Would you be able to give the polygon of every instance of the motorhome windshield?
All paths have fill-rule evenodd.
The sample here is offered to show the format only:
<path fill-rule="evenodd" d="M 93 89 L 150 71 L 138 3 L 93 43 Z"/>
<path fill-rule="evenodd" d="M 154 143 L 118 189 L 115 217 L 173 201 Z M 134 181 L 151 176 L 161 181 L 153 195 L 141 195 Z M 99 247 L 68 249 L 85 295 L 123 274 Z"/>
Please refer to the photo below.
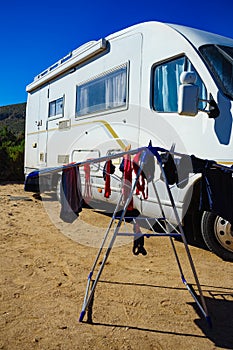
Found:
<path fill-rule="evenodd" d="M 228 97 L 233 100 L 233 47 L 218 45 L 207 45 L 200 47 L 200 51 L 209 68 L 213 74 L 219 86 L 224 94 Z"/>

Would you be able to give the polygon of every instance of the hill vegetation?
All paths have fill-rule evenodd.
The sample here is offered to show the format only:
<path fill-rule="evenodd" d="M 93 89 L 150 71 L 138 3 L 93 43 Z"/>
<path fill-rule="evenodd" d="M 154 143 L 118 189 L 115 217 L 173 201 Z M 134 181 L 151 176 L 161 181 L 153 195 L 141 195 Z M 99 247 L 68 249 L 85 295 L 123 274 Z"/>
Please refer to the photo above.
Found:
<path fill-rule="evenodd" d="M 0 107 L 0 181 L 20 181 L 24 180 L 24 141 L 25 133 L 24 131 L 25 125 L 26 103 L 20 103 L 22 104 L 17 104 Z"/>

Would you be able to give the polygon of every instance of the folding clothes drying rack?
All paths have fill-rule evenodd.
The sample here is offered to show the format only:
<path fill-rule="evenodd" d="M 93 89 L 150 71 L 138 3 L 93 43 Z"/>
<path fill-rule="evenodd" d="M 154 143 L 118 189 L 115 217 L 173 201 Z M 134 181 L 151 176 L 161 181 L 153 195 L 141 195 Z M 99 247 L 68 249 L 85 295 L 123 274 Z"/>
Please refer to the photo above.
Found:
<path fill-rule="evenodd" d="M 121 194 L 109 224 L 90 272 L 88 276 L 86 289 L 82 309 L 80 314 L 79 321 L 82 322 L 87 311 L 92 306 L 95 290 L 102 273 L 105 265 L 113 247 L 117 236 L 132 236 L 136 240 L 142 237 L 150 237 L 165 236 L 169 238 L 180 273 L 181 279 L 183 283 L 192 296 L 202 314 L 211 327 L 211 321 L 199 281 L 195 267 L 184 233 L 171 191 L 162 165 L 161 152 L 170 152 L 161 148 L 149 146 L 100 158 L 88 162 L 100 162 L 106 160 L 119 158 L 127 154 L 131 155 L 142 152 L 139 168 L 135 180 L 133 181 L 130 193 L 124 205 L 120 215 L 118 213 L 122 205 L 123 194 Z M 153 225 L 151 223 L 151 218 L 126 217 L 128 207 L 132 199 L 137 183 L 145 165 L 146 159 L 150 152 L 152 152 L 160 166 L 161 172 L 163 178 L 174 215 L 176 221 L 176 225 L 171 224 L 165 215 L 162 204 L 159 197 L 155 182 L 151 181 L 161 212 L 161 217 L 153 219 L 161 229 L 161 233 L 155 232 Z M 180 237 L 184 245 L 189 264 L 195 280 L 199 296 L 190 283 L 186 281 L 178 254 L 174 242 L 174 237 Z M 151 233 L 142 233 L 140 224 L 143 220 L 149 227 Z M 128 225 L 124 225 L 129 219 L 133 224 L 133 232 L 128 232 Z M 105 245 L 107 238 L 109 242 L 106 249 Z"/>

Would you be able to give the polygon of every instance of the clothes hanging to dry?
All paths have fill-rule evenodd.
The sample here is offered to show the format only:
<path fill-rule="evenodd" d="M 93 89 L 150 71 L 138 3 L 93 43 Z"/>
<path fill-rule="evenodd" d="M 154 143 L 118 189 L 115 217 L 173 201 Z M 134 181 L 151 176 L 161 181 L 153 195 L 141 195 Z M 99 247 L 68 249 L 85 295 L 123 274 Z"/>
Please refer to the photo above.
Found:
<path fill-rule="evenodd" d="M 129 194 L 131 189 L 132 179 L 132 171 L 134 170 L 135 175 L 137 176 L 141 165 L 141 158 L 144 154 L 142 152 L 138 152 L 134 157 L 132 162 L 129 155 L 125 155 L 122 160 L 121 165 L 120 163 L 119 169 L 123 174 L 123 189 L 122 187 L 123 195 L 123 201 L 125 202 Z M 142 194 L 143 199 L 148 199 L 148 183 L 152 181 L 154 177 L 155 168 L 155 164 L 154 155 L 151 153 L 147 153 L 143 162 L 143 168 L 139 176 L 138 175 L 138 180 L 136 186 L 136 195 Z M 134 206 L 131 202 L 129 208 Z"/>
<path fill-rule="evenodd" d="M 162 165 L 168 182 L 171 186 L 176 183 L 179 188 L 183 188 L 187 184 L 187 180 L 190 173 L 202 173 L 201 182 L 201 186 L 199 206 L 200 210 L 212 212 L 227 220 L 233 225 L 233 177 L 232 179 L 233 172 L 231 168 L 221 167 L 220 165 L 216 166 L 217 163 L 213 160 L 203 159 L 197 157 L 193 155 L 189 156 L 184 154 L 180 159 L 180 161 L 176 163 L 170 153 L 166 153 L 166 156 L 161 157 L 162 161 Z"/>
<path fill-rule="evenodd" d="M 133 159 L 133 168 L 136 176 L 138 176 L 138 180 L 136 186 L 136 195 L 140 195 L 140 193 L 142 194 L 143 198 L 144 199 L 148 199 L 148 186 L 145 173 L 145 171 L 144 173 L 145 168 L 144 166 L 139 176 L 138 175 L 139 170 L 141 165 L 141 156 L 142 156 L 141 152 L 140 152 L 136 154 Z"/>
<path fill-rule="evenodd" d="M 132 185 L 132 167 L 131 156 L 127 154 L 123 158 L 124 161 L 123 162 L 124 167 L 123 178 L 122 192 L 123 194 L 123 203 L 125 204 L 130 194 Z M 132 198 L 128 206 L 128 210 L 133 210 L 133 198 Z"/>
<path fill-rule="evenodd" d="M 222 168 L 207 168 L 202 172 L 201 189 L 200 208 L 203 210 L 208 211 L 220 216 L 228 221 L 233 225 L 233 183 L 232 172 Z"/>
<path fill-rule="evenodd" d="M 109 198 L 111 194 L 110 179 L 110 160 L 106 162 L 105 171 L 105 188 L 104 197 Z"/>
<path fill-rule="evenodd" d="M 79 215 L 82 210 L 82 203 L 83 201 L 81 189 L 81 182 L 80 175 L 78 167 L 71 167 L 69 168 L 63 169 L 62 176 L 61 186 L 60 190 L 61 204 L 60 218 L 65 222 L 72 223 Z"/>
<path fill-rule="evenodd" d="M 161 154 L 161 161 L 162 161 L 161 165 L 163 169 L 164 173 L 166 177 L 166 180 L 169 185 L 173 185 L 178 182 L 177 168 L 173 157 L 170 152 L 166 152 Z M 161 180 L 165 181 L 162 172 L 160 177 L 161 179 Z"/>
<path fill-rule="evenodd" d="M 231 168 L 224 167 L 220 165 L 216 166 L 216 162 L 212 160 L 198 158 L 193 155 L 192 154 L 191 159 L 194 173 L 201 173 L 202 175 L 201 181 L 200 204 L 199 208 L 202 210 L 211 212 L 227 220 L 233 225 L 233 177 L 232 179 L 233 172 Z"/>
<path fill-rule="evenodd" d="M 111 160 L 107 160 L 105 164 L 103 170 L 103 176 L 105 183 L 105 188 L 104 197 L 109 198 L 111 194 L 111 189 L 110 185 L 111 179 L 111 174 L 114 174 L 115 170 L 115 166 L 113 165 Z"/>
<path fill-rule="evenodd" d="M 133 224 L 133 229 L 135 234 L 139 235 L 139 237 L 134 239 L 133 245 L 133 249 L 132 250 L 134 255 L 140 255 L 138 254 L 147 255 L 147 252 L 145 248 L 144 247 L 144 235 L 142 235 L 142 233 L 140 229 L 140 226 L 137 222 Z"/>

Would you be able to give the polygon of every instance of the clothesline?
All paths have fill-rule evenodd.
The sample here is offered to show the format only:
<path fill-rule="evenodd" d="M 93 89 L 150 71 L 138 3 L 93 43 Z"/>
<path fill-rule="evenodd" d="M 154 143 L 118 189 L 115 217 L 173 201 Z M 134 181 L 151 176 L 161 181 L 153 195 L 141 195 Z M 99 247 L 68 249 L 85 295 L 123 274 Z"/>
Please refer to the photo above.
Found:
<path fill-rule="evenodd" d="M 31 173 L 30 174 L 38 172 L 38 175 L 45 175 L 55 173 L 74 167 L 81 167 L 87 164 L 99 163 L 107 161 L 124 157 L 126 155 L 134 155 L 140 152 L 140 153 L 144 151 L 148 152 L 148 151 L 152 152 L 157 159 L 158 161 L 162 161 L 159 152 L 165 153 L 169 153 L 174 156 L 182 157 L 186 155 L 187 156 L 186 154 L 170 150 L 160 147 L 154 147 L 149 144 L 149 146 L 140 147 L 136 149 L 126 151 L 104 156 L 97 158 L 88 159 L 83 161 L 70 163 L 69 164 L 56 167 L 48 168 L 44 168 Z M 209 160 L 212 164 L 211 166 L 215 168 L 220 168 L 224 170 L 224 169 L 233 173 L 233 168 L 228 167 L 217 163 L 212 160 Z M 208 159 L 205 159 L 205 161 L 208 161 Z"/>
<path fill-rule="evenodd" d="M 133 155 L 139 152 L 145 151 L 149 148 L 145 146 L 146 147 L 142 147 L 135 149 L 114 154 L 104 156 L 97 158 L 93 158 L 78 162 L 70 163 L 66 165 L 58 166 L 59 167 L 46 168 L 38 170 L 40 176 L 41 175 L 45 175 L 59 172 L 65 169 L 67 169 L 75 167 L 79 167 L 83 166 L 87 164 L 99 163 L 114 159 L 117 159 L 122 157 L 125 155 L 130 154 L 128 155 Z"/>
<path fill-rule="evenodd" d="M 154 163 L 152 153 L 156 158 L 161 167 L 161 180 L 168 185 L 172 185 L 176 184 L 178 188 L 184 188 L 188 182 L 189 175 L 192 173 L 201 173 L 201 187 L 199 209 L 201 210 L 213 212 L 217 215 L 223 217 L 232 223 L 233 221 L 233 195 L 233 184 L 232 173 L 233 169 L 225 167 L 217 166 L 216 161 L 204 160 L 193 156 L 181 155 L 179 152 L 180 160 L 180 164 L 175 164 L 174 160 L 169 151 L 158 147 L 154 147 L 150 144 L 147 148 L 141 148 L 139 153 L 139 149 L 120 153 L 114 155 L 98 158 L 97 162 L 106 160 L 106 166 L 104 172 L 105 188 L 104 197 L 108 198 L 111 196 L 110 177 L 114 172 L 110 171 L 110 163 L 112 159 L 122 156 L 124 160 L 123 181 L 122 185 L 123 201 L 127 199 L 131 186 L 128 185 L 132 183 L 132 171 L 134 170 L 137 177 L 136 195 L 141 194 L 145 200 L 148 198 L 148 183 L 154 179 L 154 165 L 149 169 L 151 165 L 150 160 Z M 64 166 L 62 176 L 66 171 L 78 170 L 77 164 Z M 67 189 L 71 202 L 75 202 L 71 189 Z M 136 154 L 132 162 L 129 154 Z M 133 210 L 133 199 L 128 208 Z M 95 163 L 94 158 L 88 162 Z M 165 154 L 168 153 L 168 157 L 161 157 Z M 82 163 L 87 164 L 87 162 L 80 162 L 79 167 Z M 138 174 L 139 168 L 141 168 L 139 175 Z M 75 203 L 75 208 L 78 206 Z M 140 167 L 142 163 L 144 166 Z M 172 152 L 177 154 L 177 152 Z"/>

